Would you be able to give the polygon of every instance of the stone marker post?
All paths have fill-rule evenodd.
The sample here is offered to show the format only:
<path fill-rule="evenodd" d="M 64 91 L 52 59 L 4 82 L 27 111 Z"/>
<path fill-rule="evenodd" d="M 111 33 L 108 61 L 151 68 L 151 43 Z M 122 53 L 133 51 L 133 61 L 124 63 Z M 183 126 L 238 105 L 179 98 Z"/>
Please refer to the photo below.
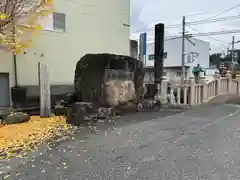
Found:
<path fill-rule="evenodd" d="M 40 95 L 40 116 L 43 117 L 49 117 L 51 114 L 51 106 L 50 87 L 49 70 L 47 64 L 45 64 L 41 62 L 39 62 L 39 77 Z"/>

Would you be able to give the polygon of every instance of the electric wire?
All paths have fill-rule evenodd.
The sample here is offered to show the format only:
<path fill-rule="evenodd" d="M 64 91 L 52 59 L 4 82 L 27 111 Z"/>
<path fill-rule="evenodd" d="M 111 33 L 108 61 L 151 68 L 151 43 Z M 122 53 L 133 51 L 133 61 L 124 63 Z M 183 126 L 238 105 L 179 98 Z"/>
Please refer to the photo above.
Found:
<path fill-rule="evenodd" d="M 220 40 L 217 39 L 212 37 L 207 37 L 210 39 L 223 43 L 228 43 L 228 42 Z M 198 33 L 202 33 L 200 32 L 194 28 L 193 28 L 187 24 L 186 25 L 187 27 L 194 31 Z"/>
<path fill-rule="evenodd" d="M 211 36 L 220 35 L 235 34 L 240 34 L 240 29 L 236 29 L 234 30 L 229 30 L 219 31 L 213 32 L 201 33 L 201 32 L 192 34 L 188 34 L 187 33 L 186 38 L 199 37 L 204 37 Z M 170 40 L 182 38 L 182 36 L 167 36 L 166 35 L 165 40 Z M 150 41 L 154 40 L 154 37 L 150 37 L 149 39 L 148 37 L 148 41 Z"/>
<path fill-rule="evenodd" d="M 211 19 L 224 14 L 238 7 L 240 7 L 240 4 L 238 4 L 234 6 L 221 12 L 217 14 L 206 18 L 202 20 L 199 21 L 203 21 Z M 208 12 L 203 12 L 205 13 L 199 13 L 186 15 L 185 17 L 192 17 L 201 15 L 210 14 L 214 14 L 211 12 L 212 13 Z M 158 21 L 160 20 L 154 20 L 150 21 L 147 21 L 147 23 L 159 22 Z"/>
<path fill-rule="evenodd" d="M 240 7 L 240 4 L 238 4 L 225 10 L 217 14 L 206 18 L 202 20 L 197 21 L 199 22 L 203 22 L 207 20 L 209 20 L 216 17 L 224 14 L 239 7 Z M 176 25 L 171 25 L 165 28 L 170 28 L 181 27 L 181 24 L 174 24 Z M 203 15 L 207 13 L 199 13 L 197 14 L 187 15 L 186 17 L 196 16 L 199 15 Z M 157 22 L 156 20 L 155 22 Z M 195 22 L 197 22 L 196 20 Z"/>
<path fill-rule="evenodd" d="M 236 34 L 240 33 L 240 29 L 236 29 L 234 30 L 226 30 L 214 32 L 201 33 L 191 34 L 188 36 L 193 37 L 208 36 L 222 35 L 229 34 Z"/>
<path fill-rule="evenodd" d="M 202 12 L 204 13 L 199 13 L 186 15 L 186 17 L 193 17 L 207 14 L 213 14 L 213 12 Z M 159 18 L 158 20 L 154 19 L 156 20 L 145 21 L 143 22 L 150 23 L 158 23 L 159 22 Z"/>
<path fill-rule="evenodd" d="M 203 13 L 198 13 L 186 15 L 185 17 L 192 17 L 204 15 L 209 14 L 213 14 L 213 12 L 201 12 Z"/>
<path fill-rule="evenodd" d="M 209 24 L 219 22 L 233 20 L 240 19 L 240 15 L 237 15 L 233 16 L 228 16 L 220 18 L 211 19 L 203 21 L 203 20 L 194 21 L 188 22 L 186 22 L 186 24 L 191 25 Z M 172 24 L 174 25 L 169 25 L 165 26 L 165 29 L 176 28 L 178 28 L 182 26 L 182 24 Z M 136 29 L 134 32 L 135 33 L 140 32 L 145 29 Z M 155 28 L 151 27 L 153 28 L 146 28 L 146 30 L 147 32 L 152 30 Z"/>
<path fill-rule="evenodd" d="M 203 19 L 203 21 L 211 19 L 224 14 L 230 11 L 239 7 L 240 7 L 240 4 L 238 4 L 234 6 L 219 13 L 213 16 L 211 16 L 207 18 Z"/>

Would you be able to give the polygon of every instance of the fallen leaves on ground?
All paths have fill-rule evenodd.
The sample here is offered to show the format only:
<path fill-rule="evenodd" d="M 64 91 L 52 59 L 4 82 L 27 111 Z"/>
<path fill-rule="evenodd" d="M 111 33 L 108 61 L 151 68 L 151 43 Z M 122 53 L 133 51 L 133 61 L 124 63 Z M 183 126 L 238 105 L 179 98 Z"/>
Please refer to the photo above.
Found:
<path fill-rule="evenodd" d="M 16 124 L 6 125 L 0 127 L 0 159 L 3 158 L 8 158 L 13 156 L 19 153 L 19 151 L 27 151 L 32 149 L 36 149 L 40 144 L 56 136 L 61 136 L 65 134 L 67 132 L 71 130 L 71 126 L 66 123 L 66 119 L 64 117 L 58 116 L 51 117 L 47 118 L 41 118 L 38 116 L 32 116 L 30 120 L 28 122 Z M 20 156 L 22 155 L 17 155 Z"/>

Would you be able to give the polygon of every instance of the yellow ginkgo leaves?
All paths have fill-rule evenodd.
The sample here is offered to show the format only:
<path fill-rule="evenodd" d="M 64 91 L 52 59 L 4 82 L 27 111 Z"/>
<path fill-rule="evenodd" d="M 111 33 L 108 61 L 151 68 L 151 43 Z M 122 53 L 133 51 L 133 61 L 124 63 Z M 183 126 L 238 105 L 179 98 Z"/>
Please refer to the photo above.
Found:
<path fill-rule="evenodd" d="M 2 49 L 1 48 L 5 50 L 6 49 L 16 54 L 20 54 L 24 52 L 24 48 L 29 48 L 32 43 L 31 39 L 35 36 L 38 36 L 43 29 L 41 25 L 44 20 L 44 18 L 48 17 L 49 14 L 53 13 L 53 1 L 51 0 L 36 0 L 31 6 L 27 12 L 26 11 L 22 10 L 16 9 L 16 13 L 12 12 L 12 16 L 9 15 L 4 13 L 0 13 L 0 50 Z M 23 7 L 26 6 L 25 1 L 21 1 Z M 22 15 L 18 15 L 14 16 L 14 14 L 20 14 Z M 20 11 L 24 11 L 25 12 L 18 12 Z M 16 40 L 16 39 L 20 39 L 21 40 Z M 7 8 L 7 4 L 5 4 L 6 6 Z"/>
<path fill-rule="evenodd" d="M 52 5 L 53 1 L 51 0 L 45 0 L 45 3 L 48 5 Z"/>
<path fill-rule="evenodd" d="M 71 126 L 67 124 L 65 118 L 63 117 L 57 117 L 57 116 L 49 118 L 41 118 L 37 116 L 33 116 L 28 122 L 18 124 L 6 125 L 2 127 L 0 127 L 0 158 L 8 158 L 12 156 L 22 157 L 20 155 L 15 153 L 21 150 L 28 150 L 35 149 L 39 146 L 38 145 L 47 140 L 57 135 L 60 136 L 67 132 L 71 130 Z"/>
<path fill-rule="evenodd" d="M 0 20 L 6 20 L 9 16 L 7 14 L 0 12 Z"/>

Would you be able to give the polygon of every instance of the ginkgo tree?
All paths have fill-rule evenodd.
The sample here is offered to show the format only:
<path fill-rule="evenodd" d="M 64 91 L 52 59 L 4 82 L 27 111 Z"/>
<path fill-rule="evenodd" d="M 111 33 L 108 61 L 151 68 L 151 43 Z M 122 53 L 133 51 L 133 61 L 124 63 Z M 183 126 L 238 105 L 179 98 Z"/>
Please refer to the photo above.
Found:
<path fill-rule="evenodd" d="M 52 0 L 0 0 L 0 49 L 11 51 L 15 54 L 21 54 L 25 48 L 31 47 L 32 41 L 33 36 L 37 35 L 41 32 L 42 28 L 41 23 L 44 18 L 48 17 L 49 14 L 53 12 L 53 4 Z"/>

